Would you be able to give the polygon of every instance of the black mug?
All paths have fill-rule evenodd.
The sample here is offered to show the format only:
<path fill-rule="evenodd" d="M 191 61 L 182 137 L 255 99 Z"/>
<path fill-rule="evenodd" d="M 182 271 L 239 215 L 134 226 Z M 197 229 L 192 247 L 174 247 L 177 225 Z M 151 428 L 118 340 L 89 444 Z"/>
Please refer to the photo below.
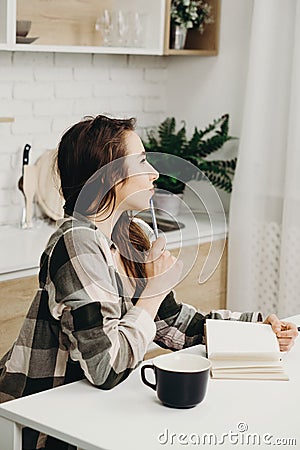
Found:
<path fill-rule="evenodd" d="M 157 392 L 157 396 L 162 403 L 167 406 L 177 408 L 191 408 L 203 401 L 206 393 L 211 364 L 209 360 L 199 355 L 184 353 L 171 353 L 173 354 L 162 355 L 154 359 L 152 364 L 146 364 L 142 366 L 141 371 L 142 382 Z M 147 368 L 153 370 L 155 375 L 155 383 L 149 382 L 146 377 L 146 372 Z"/>

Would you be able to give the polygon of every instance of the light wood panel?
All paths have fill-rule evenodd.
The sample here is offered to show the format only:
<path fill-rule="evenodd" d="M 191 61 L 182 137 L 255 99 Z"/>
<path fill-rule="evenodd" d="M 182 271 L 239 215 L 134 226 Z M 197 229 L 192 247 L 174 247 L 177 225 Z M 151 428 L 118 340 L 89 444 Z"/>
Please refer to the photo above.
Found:
<path fill-rule="evenodd" d="M 226 291 L 227 269 L 227 243 L 226 241 L 223 254 L 220 262 L 216 270 L 212 276 L 206 283 L 202 284 L 198 283 L 199 274 L 206 258 L 209 250 L 210 243 L 206 243 L 199 246 L 182 247 L 180 257 L 184 262 L 184 266 L 192 267 L 191 271 L 179 285 L 175 288 L 177 301 L 191 304 L 203 313 L 207 313 L 214 309 L 226 309 Z M 158 348 L 147 352 L 145 359 L 150 359 L 161 354 L 168 353 L 169 350 Z M 179 249 L 175 249 L 170 252 L 175 256 L 178 256 Z M 223 246 L 224 241 L 220 241 L 220 247 Z"/>
<path fill-rule="evenodd" d="M 161 348 L 158 348 L 151 350 L 147 352 L 144 358 L 144 360 L 148 360 L 156 357 L 163 354 L 172 353 L 172 351 L 167 349 Z"/>
<path fill-rule="evenodd" d="M 197 246 L 183 247 L 181 250 L 180 259 L 184 260 L 184 266 L 192 267 L 189 273 L 179 285 L 175 288 L 177 300 L 194 305 L 198 309 L 203 312 L 208 312 L 212 309 L 222 309 L 226 308 L 226 291 L 227 269 L 227 241 L 226 243 L 220 263 L 211 277 L 203 284 L 198 284 L 199 275 L 209 251 L 210 243 L 201 244 L 198 249 Z M 178 256 L 178 250 L 174 248 L 171 252 L 174 256 Z M 224 241 L 219 241 L 221 248 L 223 245 Z M 194 261 L 196 253 L 198 255 Z"/>
<path fill-rule="evenodd" d="M 0 117 L 0 123 L 10 123 L 15 121 L 16 120 L 12 117 Z"/>
<path fill-rule="evenodd" d="M 38 36 L 39 38 L 35 43 L 39 45 L 73 45 L 94 46 L 102 45 L 102 37 L 100 33 L 95 30 L 96 19 L 104 9 L 111 9 L 112 0 L 50 0 L 46 1 L 36 0 L 17 0 L 17 20 L 31 20 L 32 24 L 30 32 L 28 36 Z"/>
<path fill-rule="evenodd" d="M 38 281 L 36 276 L 22 278 L 0 282 L 0 358 L 11 346 L 17 337 L 25 316 L 35 294 L 38 285 Z"/>
<path fill-rule="evenodd" d="M 128 47 L 128 54 L 134 47 L 151 48 L 159 51 L 163 37 L 162 25 L 161 8 L 163 0 L 157 0 L 150 2 L 146 0 L 63 0 L 49 0 L 45 1 L 39 0 L 17 0 L 17 20 L 32 20 L 32 25 L 28 37 L 39 37 L 31 46 L 39 46 L 84 47 L 96 47 L 107 46 L 103 40 L 104 36 L 101 31 L 102 26 L 98 23 L 100 30 L 95 29 L 97 18 L 101 17 L 105 8 L 110 14 L 110 32 L 109 30 L 111 50 L 113 53 L 113 47 Z M 123 28 L 123 36 L 118 35 L 121 31 L 119 27 Z M 119 19 L 122 11 L 124 19 Z M 139 13 L 138 17 L 133 13 Z"/>

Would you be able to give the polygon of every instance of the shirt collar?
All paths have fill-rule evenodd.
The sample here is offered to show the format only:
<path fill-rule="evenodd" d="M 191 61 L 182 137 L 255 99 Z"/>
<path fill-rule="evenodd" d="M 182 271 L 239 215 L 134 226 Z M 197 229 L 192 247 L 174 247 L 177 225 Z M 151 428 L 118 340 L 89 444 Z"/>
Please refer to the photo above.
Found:
<path fill-rule="evenodd" d="M 64 214 L 64 218 L 57 221 L 57 225 L 60 226 L 64 221 L 69 220 L 77 220 L 84 223 L 91 228 L 95 230 L 95 232 L 106 239 L 110 248 L 113 249 L 118 249 L 117 245 L 113 242 L 111 238 L 104 234 L 90 219 L 83 215 L 77 212 L 76 212 L 72 214 L 74 215 L 70 215 L 66 213 Z"/>

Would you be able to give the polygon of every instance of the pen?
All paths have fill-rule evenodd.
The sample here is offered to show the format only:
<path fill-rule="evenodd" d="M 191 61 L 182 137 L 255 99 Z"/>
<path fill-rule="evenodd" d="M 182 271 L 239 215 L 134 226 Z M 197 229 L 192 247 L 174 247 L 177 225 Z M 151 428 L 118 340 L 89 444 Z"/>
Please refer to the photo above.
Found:
<path fill-rule="evenodd" d="M 150 200 L 150 209 L 152 220 L 153 228 L 156 239 L 158 238 L 158 232 L 157 223 L 156 219 L 154 206 L 152 197 Z"/>

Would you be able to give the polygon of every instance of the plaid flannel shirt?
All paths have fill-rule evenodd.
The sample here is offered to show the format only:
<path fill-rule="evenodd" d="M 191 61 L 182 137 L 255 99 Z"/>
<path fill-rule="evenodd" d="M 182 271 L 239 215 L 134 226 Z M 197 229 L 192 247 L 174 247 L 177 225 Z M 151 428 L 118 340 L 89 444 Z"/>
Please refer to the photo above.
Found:
<path fill-rule="evenodd" d="M 256 321 L 261 319 L 258 313 L 231 313 L 225 310 L 212 312 L 205 316 L 189 305 L 177 303 L 173 291 L 167 295 L 161 305 L 154 321 L 146 311 L 135 305 L 137 299 L 131 299 L 123 291 L 122 283 L 113 260 L 111 250 L 114 245 L 89 219 L 69 217 L 62 220 L 58 228 L 51 237 L 40 259 L 39 288 L 28 312 L 18 337 L 13 346 L 0 362 L 0 402 L 7 401 L 85 378 L 100 389 L 110 389 L 125 379 L 142 361 L 149 345 L 153 340 L 161 346 L 175 350 L 201 343 L 203 339 L 205 318 L 210 317 L 240 320 Z M 23 431 L 23 449 L 39 449 L 45 447 L 46 436 L 25 427 Z M 68 448 L 54 440 L 53 449 Z"/>

